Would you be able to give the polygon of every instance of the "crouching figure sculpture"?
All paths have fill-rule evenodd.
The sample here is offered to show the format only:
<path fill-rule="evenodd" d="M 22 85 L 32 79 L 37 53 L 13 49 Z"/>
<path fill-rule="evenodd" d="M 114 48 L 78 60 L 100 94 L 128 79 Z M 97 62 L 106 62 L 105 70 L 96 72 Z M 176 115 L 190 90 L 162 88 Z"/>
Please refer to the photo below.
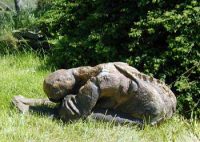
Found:
<path fill-rule="evenodd" d="M 149 123 L 153 125 L 158 123 L 172 116 L 176 109 L 176 98 L 172 91 L 162 82 L 152 77 L 150 77 L 142 73 L 125 63 L 119 62 L 100 64 L 94 67 L 86 66 L 66 70 L 64 69 L 58 70 L 50 74 L 44 81 L 43 88 L 44 86 L 44 91 L 47 95 L 49 99 L 31 99 L 20 96 L 15 96 L 12 100 L 16 107 L 23 112 L 29 111 L 29 106 L 35 106 L 44 104 L 59 103 L 58 110 L 58 116 L 64 121 L 68 121 L 83 118 L 87 118 L 89 115 L 97 119 L 114 120 L 120 123 L 128 122 L 138 124 Z"/>

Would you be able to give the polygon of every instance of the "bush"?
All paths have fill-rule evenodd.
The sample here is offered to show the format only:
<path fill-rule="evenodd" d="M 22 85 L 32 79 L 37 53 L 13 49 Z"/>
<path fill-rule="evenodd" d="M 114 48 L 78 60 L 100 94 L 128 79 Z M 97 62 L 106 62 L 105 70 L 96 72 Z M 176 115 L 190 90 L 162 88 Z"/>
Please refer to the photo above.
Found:
<path fill-rule="evenodd" d="M 23 42 L 19 42 L 12 34 L 13 30 L 23 28 L 30 27 L 27 29 L 33 29 L 33 24 L 35 20 L 35 18 L 34 14 L 32 10 L 27 10 L 25 11 L 21 11 L 18 13 L 13 12 L 15 11 L 0 11 L 0 54 L 11 53 L 13 53 L 20 49 L 20 50 L 25 47 L 27 47 L 29 48 L 27 44 L 26 45 L 24 41 L 24 45 L 18 44 Z"/>
<path fill-rule="evenodd" d="M 189 1 L 183 0 L 171 1 L 142 0 L 138 1 L 126 0 L 113 1 L 97 0 L 92 1 L 84 0 L 75 1 L 59 0 L 53 1 L 45 7 L 47 11 L 42 10 L 37 14 L 42 16 L 36 23 L 44 33 L 48 36 L 49 40 L 54 46 L 51 51 L 49 63 L 53 63 L 59 67 L 69 68 L 82 65 L 94 65 L 102 62 L 119 61 L 127 62 L 137 68 L 141 71 L 166 81 L 171 87 L 178 97 L 178 106 L 179 112 L 189 117 L 193 114 L 200 117 L 200 95 L 199 79 L 200 69 L 199 65 L 200 57 L 199 49 L 200 33 L 200 5 L 197 0 Z"/>

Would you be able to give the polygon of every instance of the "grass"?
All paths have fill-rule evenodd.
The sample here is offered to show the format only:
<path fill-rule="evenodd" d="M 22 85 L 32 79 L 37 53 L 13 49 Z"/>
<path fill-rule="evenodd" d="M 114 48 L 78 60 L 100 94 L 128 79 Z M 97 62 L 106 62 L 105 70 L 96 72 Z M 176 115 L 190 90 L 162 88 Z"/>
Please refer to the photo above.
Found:
<path fill-rule="evenodd" d="M 115 125 L 111 123 L 101 122 L 92 120 L 80 121 L 69 124 L 65 124 L 58 120 L 54 120 L 50 117 L 37 114 L 21 114 L 10 104 L 11 100 L 14 95 L 22 95 L 28 97 L 45 97 L 42 88 L 43 79 L 51 70 L 44 67 L 45 58 L 39 58 L 33 53 L 30 52 L 26 53 L 22 53 L 14 55 L 1 55 L 0 58 L 0 108 L 1 111 L 0 116 L 0 142 L 7 142 L 9 141 L 16 142 L 20 141 L 25 142 L 27 141 L 34 142 L 46 141 L 51 142 L 60 142 L 64 141 L 71 142 L 87 141 L 92 142 L 125 142 L 123 141 L 130 142 L 134 141 L 137 142 L 169 142 L 173 141 L 182 142 L 196 142 L 200 141 L 200 122 L 196 120 L 184 120 L 181 116 L 177 115 L 171 119 L 166 121 L 159 126 L 152 127 L 146 126 L 144 130 L 140 130 L 134 126 L 123 125 Z"/>

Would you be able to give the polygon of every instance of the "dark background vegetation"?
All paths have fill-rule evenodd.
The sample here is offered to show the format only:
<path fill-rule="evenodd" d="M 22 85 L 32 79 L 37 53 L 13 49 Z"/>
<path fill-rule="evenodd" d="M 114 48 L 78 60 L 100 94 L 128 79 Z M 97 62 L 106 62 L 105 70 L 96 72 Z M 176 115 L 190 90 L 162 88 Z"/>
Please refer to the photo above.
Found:
<path fill-rule="evenodd" d="M 45 52 L 48 57 L 47 65 L 51 64 L 57 68 L 68 68 L 86 65 L 95 65 L 103 62 L 122 61 L 128 63 L 142 72 L 165 81 L 171 88 L 178 98 L 178 112 L 188 118 L 192 117 L 196 117 L 200 118 L 200 40 L 200 3 L 196 0 L 142 0 L 62 0 L 39 0 L 37 9 L 30 12 L 23 11 L 17 15 L 4 12 L 4 16 L 0 16 L 0 27 L 6 28 L 4 23 L 10 24 L 13 29 L 25 28 L 32 29 L 39 29 L 47 37 L 48 41 L 51 45 L 51 49 Z M 18 48 L 14 40 L 10 35 L 6 40 L 4 35 L 4 40 L 1 40 L 0 48 L 3 54 L 3 49 L 8 48 L 12 45 L 13 47 Z M 2 23 L 2 18 L 4 18 Z"/>

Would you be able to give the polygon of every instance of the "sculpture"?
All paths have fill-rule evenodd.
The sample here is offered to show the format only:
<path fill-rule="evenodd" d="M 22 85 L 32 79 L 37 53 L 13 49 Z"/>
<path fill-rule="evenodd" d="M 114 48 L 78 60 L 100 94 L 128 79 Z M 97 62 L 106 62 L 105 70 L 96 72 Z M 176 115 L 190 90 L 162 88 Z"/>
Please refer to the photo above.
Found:
<path fill-rule="evenodd" d="M 113 119 L 120 123 L 129 122 L 138 124 L 149 123 L 153 125 L 158 123 L 172 116 L 176 109 L 176 98 L 172 91 L 162 82 L 152 77 L 150 77 L 142 73 L 125 63 L 119 62 L 100 64 L 93 67 L 87 66 L 69 69 L 67 70 L 64 69 L 58 70 L 50 74 L 44 81 L 43 88 L 44 86 L 44 91 L 47 95 L 49 99 L 30 99 L 19 96 L 14 96 L 13 101 L 17 108 L 23 112 L 29 111 L 29 106 L 35 106 L 43 104 L 50 104 L 53 102 L 60 104 L 57 110 L 60 118 L 65 121 L 75 120 L 81 118 L 86 118 L 90 115 L 97 119 L 113 120 Z M 102 109 L 108 111 L 107 115 Z M 99 112 L 95 112 L 95 110 L 99 110 Z"/>

